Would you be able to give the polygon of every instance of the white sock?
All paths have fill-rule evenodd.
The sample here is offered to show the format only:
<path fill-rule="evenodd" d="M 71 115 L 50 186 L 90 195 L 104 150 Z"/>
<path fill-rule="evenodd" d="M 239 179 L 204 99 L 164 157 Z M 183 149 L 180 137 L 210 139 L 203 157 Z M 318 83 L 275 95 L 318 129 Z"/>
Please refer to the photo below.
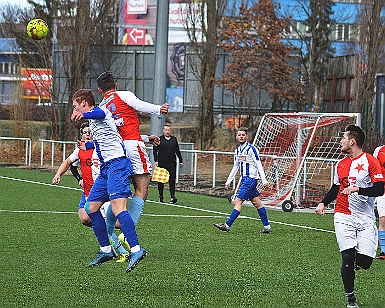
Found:
<path fill-rule="evenodd" d="M 112 249 L 110 245 L 107 246 L 101 247 L 100 248 L 100 249 L 102 252 L 107 253 L 111 252 L 111 248 Z"/>
<path fill-rule="evenodd" d="M 135 246 L 130 249 L 130 252 L 135 253 L 135 252 L 139 252 L 140 250 L 140 246 L 138 245 Z"/>

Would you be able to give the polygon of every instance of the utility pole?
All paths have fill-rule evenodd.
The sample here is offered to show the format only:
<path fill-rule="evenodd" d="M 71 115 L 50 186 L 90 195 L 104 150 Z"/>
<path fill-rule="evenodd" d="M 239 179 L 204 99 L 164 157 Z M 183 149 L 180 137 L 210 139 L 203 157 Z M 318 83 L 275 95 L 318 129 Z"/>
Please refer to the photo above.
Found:
<path fill-rule="evenodd" d="M 153 98 L 153 103 L 161 105 L 166 102 L 166 85 L 167 68 L 168 46 L 168 38 L 169 8 L 169 0 L 159 0 L 157 4 L 156 37 L 155 38 L 155 70 L 154 75 Z M 162 130 L 166 120 L 166 115 L 151 115 L 150 130 L 150 134 L 158 136 L 161 135 Z"/>

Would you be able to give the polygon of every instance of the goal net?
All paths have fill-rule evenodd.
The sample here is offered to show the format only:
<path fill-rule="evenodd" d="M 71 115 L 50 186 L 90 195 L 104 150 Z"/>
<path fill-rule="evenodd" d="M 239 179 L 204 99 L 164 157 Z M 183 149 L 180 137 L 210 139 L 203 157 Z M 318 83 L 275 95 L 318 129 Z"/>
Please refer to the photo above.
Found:
<path fill-rule="evenodd" d="M 340 150 L 340 141 L 346 126 L 350 124 L 360 125 L 360 114 L 354 113 L 337 114 L 333 113 L 309 113 L 269 113 L 262 118 L 253 143 L 259 151 L 267 180 L 270 184 L 265 186 L 259 185 L 260 197 L 263 204 L 280 207 L 285 211 L 290 211 L 296 208 L 308 208 L 316 206 L 323 198 L 331 186 L 336 162 L 345 156 Z M 331 204 L 328 208 L 333 208 L 335 204 Z"/>

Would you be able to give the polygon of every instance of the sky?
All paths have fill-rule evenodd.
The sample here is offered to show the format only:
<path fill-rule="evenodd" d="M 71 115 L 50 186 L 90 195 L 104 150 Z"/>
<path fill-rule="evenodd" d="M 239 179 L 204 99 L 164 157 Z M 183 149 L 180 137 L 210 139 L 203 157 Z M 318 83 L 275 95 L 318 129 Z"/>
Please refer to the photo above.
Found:
<path fill-rule="evenodd" d="M 20 6 L 27 6 L 28 4 L 27 0 L 0 0 L 0 7 L 4 5 L 10 4 L 14 5 L 16 4 L 20 4 Z"/>

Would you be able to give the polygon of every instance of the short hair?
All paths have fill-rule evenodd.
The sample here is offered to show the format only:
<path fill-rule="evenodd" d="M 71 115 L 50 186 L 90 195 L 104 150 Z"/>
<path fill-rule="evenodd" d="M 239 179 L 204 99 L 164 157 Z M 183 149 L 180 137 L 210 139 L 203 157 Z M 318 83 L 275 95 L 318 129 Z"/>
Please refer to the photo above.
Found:
<path fill-rule="evenodd" d="M 248 128 L 244 127 L 240 127 L 237 129 L 237 133 L 240 131 L 244 131 L 246 134 L 247 136 L 248 132 Z"/>
<path fill-rule="evenodd" d="M 166 123 L 164 126 L 165 127 L 169 127 L 171 130 L 171 124 Z"/>
<path fill-rule="evenodd" d="M 95 101 L 95 96 L 91 89 L 80 89 L 74 93 L 72 97 L 72 101 L 74 101 L 74 100 L 78 103 L 79 103 L 83 100 L 85 100 L 88 104 L 90 106 L 94 106 L 96 105 Z"/>
<path fill-rule="evenodd" d="M 97 84 L 100 89 L 104 92 L 109 91 L 107 90 L 115 89 L 115 82 L 113 74 L 111 71 L 106 71 L 99 75 L 96 80 L 97 80 Z"/>
<path fill-rule="evenodd" d="M 354 138 L 358 147 L 362 148 L 365 141 L 365 135 L 364 131 L 360 127 L 356 125 L 350 124 L 345 129 L 348 134 L 349 139 L 353 139 Z"/>
<path fill-rule="evenodd" d="M 88 122 L 83 122 L 80 127 L 80 132 L 82 135 L 84 128 L 89 127 L 89 122 L 87 121 Z"/>

